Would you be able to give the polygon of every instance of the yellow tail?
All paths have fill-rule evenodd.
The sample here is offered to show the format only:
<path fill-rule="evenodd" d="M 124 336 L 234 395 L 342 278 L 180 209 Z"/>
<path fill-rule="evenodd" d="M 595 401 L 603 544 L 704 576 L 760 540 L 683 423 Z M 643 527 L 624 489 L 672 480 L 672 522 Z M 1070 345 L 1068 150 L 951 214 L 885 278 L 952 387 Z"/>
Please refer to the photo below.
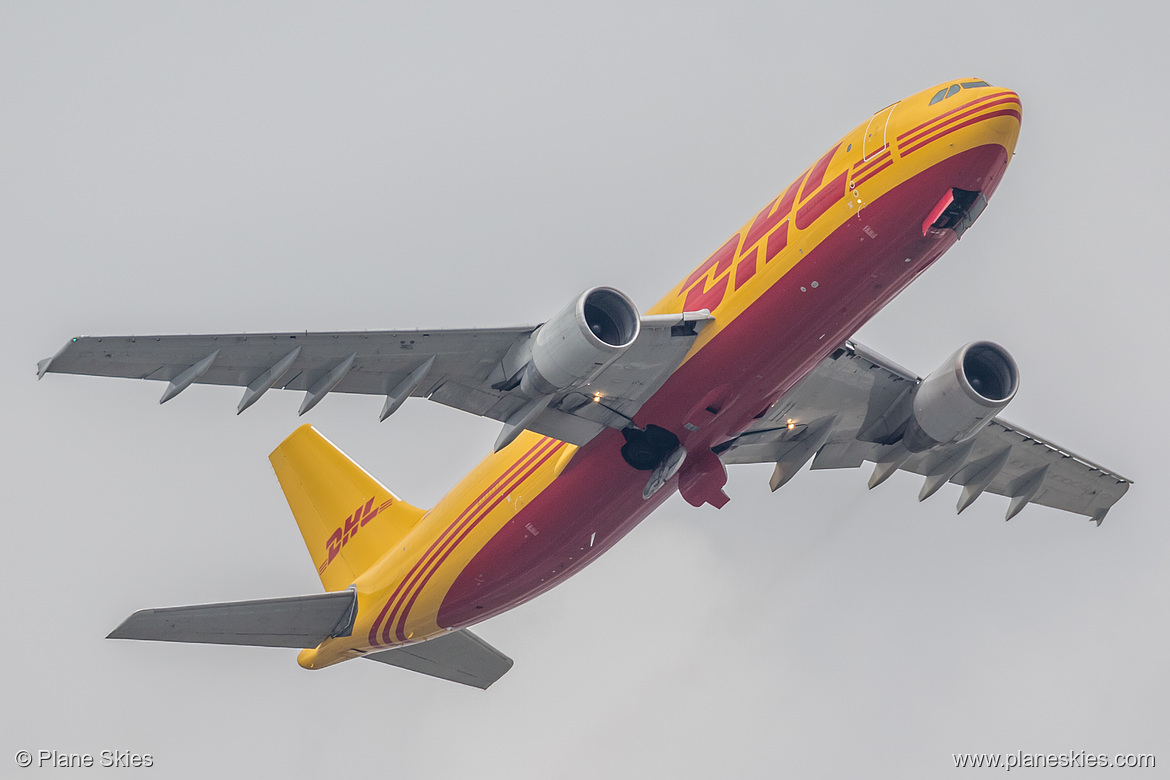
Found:
<path fill-rule="evenodd" d="M 424 510 L 402 501 L 309 425 L 305 424 L 298 428 L 271 453 L 270 459 L 325 589 L 329 591 L 343 590 L 402 539 L 424 514 Z"/>

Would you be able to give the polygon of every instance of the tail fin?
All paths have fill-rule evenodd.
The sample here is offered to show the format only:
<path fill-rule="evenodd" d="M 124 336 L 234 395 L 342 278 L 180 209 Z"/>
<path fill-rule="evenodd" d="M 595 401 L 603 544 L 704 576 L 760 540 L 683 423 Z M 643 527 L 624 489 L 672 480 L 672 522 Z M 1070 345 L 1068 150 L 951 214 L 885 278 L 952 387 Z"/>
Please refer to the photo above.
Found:
<path fill-rule="evenodd" d="M 343 590 L 402 539 L 424 514 L 424 510 L 402 501 L 309 425 L 305 423 L 295 431 L 271 453 L 270 459 L 325 589 L 329 591 Z"/>

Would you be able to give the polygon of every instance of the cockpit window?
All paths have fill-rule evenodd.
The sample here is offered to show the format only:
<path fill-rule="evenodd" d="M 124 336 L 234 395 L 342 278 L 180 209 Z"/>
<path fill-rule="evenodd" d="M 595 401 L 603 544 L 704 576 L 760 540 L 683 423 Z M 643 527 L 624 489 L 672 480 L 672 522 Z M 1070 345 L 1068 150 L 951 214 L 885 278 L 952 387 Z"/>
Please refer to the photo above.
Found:
<path fill-rule="evenodd" d="M 978 79 L 977 81 L 965 82 L 958 84 L 954 84 L 939 90 L 931 99 L 929 105 L 933 105 L 958 93 L 961 88 L 966 89 L 991 86 L 986 82 Z"/>

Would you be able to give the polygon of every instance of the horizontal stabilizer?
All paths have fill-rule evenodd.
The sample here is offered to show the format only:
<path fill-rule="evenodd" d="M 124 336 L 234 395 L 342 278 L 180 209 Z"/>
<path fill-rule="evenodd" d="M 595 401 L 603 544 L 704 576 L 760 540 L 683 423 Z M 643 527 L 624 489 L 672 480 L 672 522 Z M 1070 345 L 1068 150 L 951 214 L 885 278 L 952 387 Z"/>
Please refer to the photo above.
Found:
<path fill-rule="evenodd" d="M 134 613 L 106 638 L 297 648 L 314 648 L 330 636 L 349 636 L 356 616 L 356 591 L 346 590 L 315 595 L 142 610 Z"/>
<path fill-rule="evenodd" d="M 514 665 L 512 660 L 466 629 L 460 629 L 417 644 L 366 655 L 365 658 L 436 677 L 483 689 L 487 688 L 506 673 Z"/>

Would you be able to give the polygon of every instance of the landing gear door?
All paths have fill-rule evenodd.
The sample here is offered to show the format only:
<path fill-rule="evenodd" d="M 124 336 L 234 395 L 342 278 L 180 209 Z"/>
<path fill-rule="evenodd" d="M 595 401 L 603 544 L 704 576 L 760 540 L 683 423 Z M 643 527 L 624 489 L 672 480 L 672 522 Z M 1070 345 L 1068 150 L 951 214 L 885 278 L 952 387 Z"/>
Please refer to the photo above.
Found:
<path fill-rule="evenodd" d="M 863 143 L 863 161 L 870 159 L 885 150 L 889 144 L 888 131 L 891 116 L 897 105 L 895 103 L 875 113 L 866 127 Z"/>

